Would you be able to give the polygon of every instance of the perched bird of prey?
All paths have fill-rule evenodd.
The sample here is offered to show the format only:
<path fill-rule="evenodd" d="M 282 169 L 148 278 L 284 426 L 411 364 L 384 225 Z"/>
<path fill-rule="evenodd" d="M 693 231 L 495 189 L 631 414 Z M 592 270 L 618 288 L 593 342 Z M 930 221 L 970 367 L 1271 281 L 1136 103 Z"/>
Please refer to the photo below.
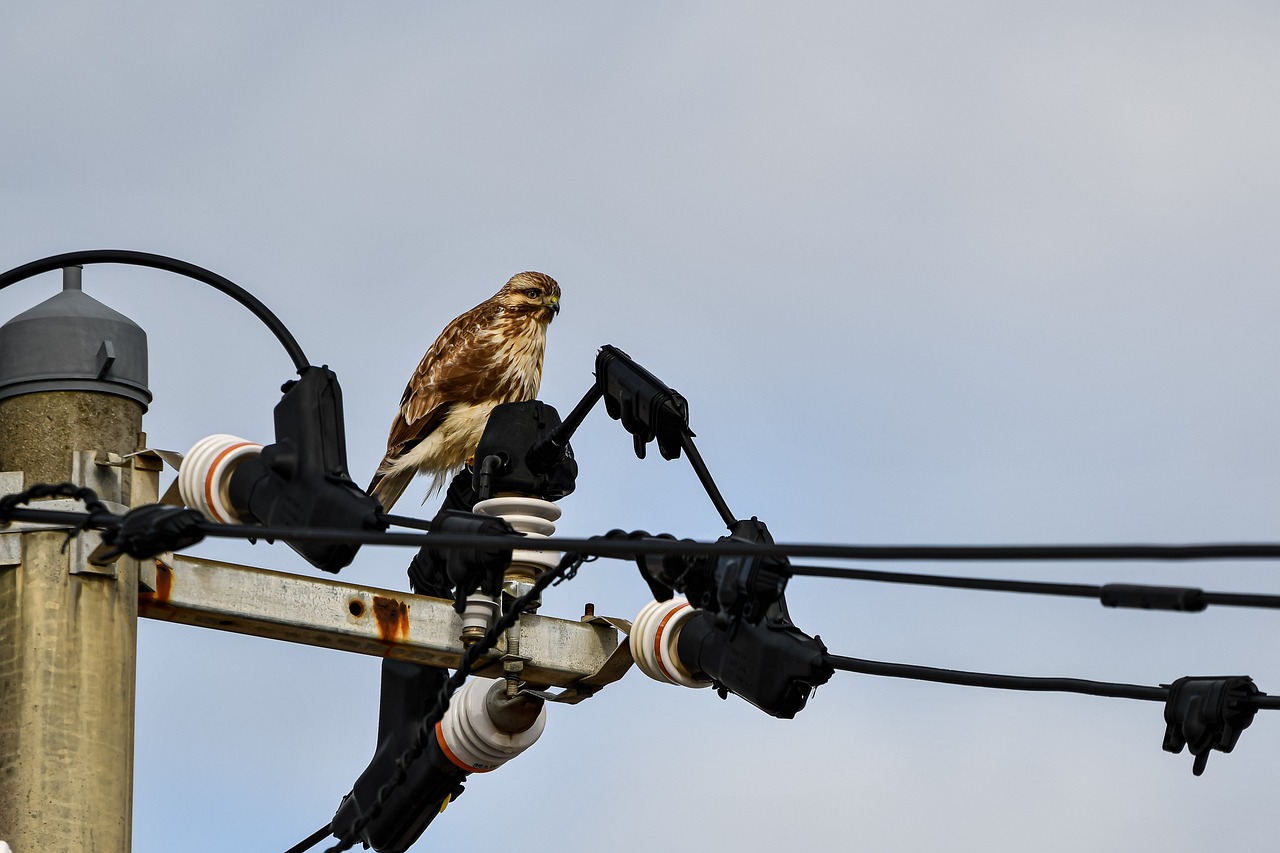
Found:
<path fill-rule="evenodd" d="M 547 327 L 559 310 L 560 289 L 555 279 L 538 272 L 522 272 L 512 277 L 494 296 L 453 320 L 429 348 L 408 383 L 389 434 L 387 451 L 367 490 L 388 512 L 416 474 L 431 474 L 433 481 L 427 496 L 436 491 L 474 453 L 493 407 L 503 403 L 534 400 L 540 386 Z"/>

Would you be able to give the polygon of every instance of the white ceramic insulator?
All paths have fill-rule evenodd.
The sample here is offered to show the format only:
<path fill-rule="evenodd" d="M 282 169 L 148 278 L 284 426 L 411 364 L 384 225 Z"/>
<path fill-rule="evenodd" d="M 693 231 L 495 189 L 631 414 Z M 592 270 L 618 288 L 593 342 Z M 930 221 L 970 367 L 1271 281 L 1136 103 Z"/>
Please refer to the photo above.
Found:
<path fill-rule="evenodd" d="M 227 434 L 217 434 L 201 439 L 186 454 L 180 467 L 178 479 L 179 492 L 186 506 L 198 510 L 214 521 L 222 523 L 241 523 L 229 499 L 228 490 L 231 476 L 240 463 L 261 453 L 264 445 Z"/>
<path fill-rule="evenodd" d="M 500 608 L 496 598 L 480 593 L 474 593 L 466 597 L 465 607 L 462 617 L 463 637 L 468 635 L 469 629 L 483 635 L 497 618 Z"/>
<path fill-rule="evenodd" d="M 517 531 L 529 538 L 546 538 L 554 534 L 556 529 L 555 522 L 562 514 L 560 508 L 554 503 L 537 498 L 524 496 L 500 496 L 477 503 L 472 509 L 475 513 L 503 518 Z M 557 567 L 562 555 L 553 551 L 534 551 L 517 549 L 513 551 L 512 563 L 526 565 L 533 569 L 536 575 Z"/>
<path fill-rule="evenodd" d="M 437 737 L 447 757 L 458 767 L 468 772 L 490 772 L 521 753 L 538 739 L 545 727 L 546 709 L 542 708 L 533 726 L 524 732 L 509 734 L 497 729 L 487 711 L 487 694 L 497 679 L 473 677 L 454 695 L 444 716 L 436 728 Z"/>
<path fill-rule="evenodd" d="M 657 681 L 694 688 L 710 687 L 710 681 L 697 678 L 680 662 L 677 646 L 681 625 L 699 612 L 684 598 L 677 597 L 666 601 L 650 601 L 635 618 L 630 635 L 630 646 L 633 658 L 641 671 Z"/>

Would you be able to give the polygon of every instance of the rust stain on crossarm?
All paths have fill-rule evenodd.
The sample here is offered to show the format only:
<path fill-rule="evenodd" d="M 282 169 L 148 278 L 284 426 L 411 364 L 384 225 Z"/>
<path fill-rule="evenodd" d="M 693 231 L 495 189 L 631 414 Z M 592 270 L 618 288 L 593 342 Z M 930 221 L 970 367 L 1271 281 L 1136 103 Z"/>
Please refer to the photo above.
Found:
<path fill-rule="evenodd" d="M 164 604 L 169 601 L 172 593 L 173 579 L 173 571 L 160 560 L 156 560 L 155 588 L 155 592 L 140 592 L 140 600 Z"/>
<path fill-rule="evenodd" d="M 394 643 L 409 639 L 409 605 L 393 598 L 375 595 L 373 599 L 373 612 L 378 628 L 381 639 L 385 642 Z"/>

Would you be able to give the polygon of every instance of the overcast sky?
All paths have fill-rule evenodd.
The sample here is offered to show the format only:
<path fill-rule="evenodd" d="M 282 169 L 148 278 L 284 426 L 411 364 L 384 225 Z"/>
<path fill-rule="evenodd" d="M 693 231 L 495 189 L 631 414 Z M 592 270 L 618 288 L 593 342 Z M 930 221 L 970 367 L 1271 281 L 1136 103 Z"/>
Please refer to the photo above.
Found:
<path fill-rule="evenodd" d="M 1272 3 L 539 3 L 9 2 L 0 41 L 0 269 L 64 251 L 111 247 L 157 252 L 208 267 L 249 289 L 285 320 L 313 363 L 330 365 L 343 383 L 351 474 L 366 483 L 407 377 L 440 328 L 524 268 L 545 271 L 563 286 L 563 310 L 551 329 L 541 398 L 566 413 L 589 386 L 597 347 L 615 343 L 687 397 L 700 449 L 736 515 L 763 518 L 779 541 L 886 543 L 1280 540 L 1280 249 L 1280 10 Z M 476 778 L 414 850 L 446 850 L 513 837 L 528 851 L 590 844 L 622 853 L 670 849 L 1197 851 L 1273 844 L 1273 793 L 1280 781 L 1280 713 L 1261 712 L 1232 755 L 1215 754 L 1198 780 L 1188 756 L 1163 753 L 1160 705 L 1057 694 L 1029 695 L 838 674 L 794 721 L 773 720 L 739 699 L 660 685 L 635 672 L 584 705 L 553 708 L 542 741 L 502 771 Z M 283 851 L 328 819 L 373 752 L 379 663 L 376 659 L 145 621 L 139 628 L 134 851 Z M 838 654 L 943 667 L 1156 684 L 1187 675 L 1250 674 L 1264 691 L 1280 693 L 1276 615 L 1222 608 L 1195 615 L 1108 610 L 1085 601 L 796 579 L 787 591 L 794 619 Z M 197 283 L 149 270 L 97 266 L 84 271 L 84 289 L 147 329 L 154 402 L 144 422 L 151 446 L 182 451 L 211 432 L 271 441 L 271 410 L 293 368 L 274 338 L 237 304 Z M 633 458 L 630 437 L 598 411 L 573 440 L 582 471 L 559 530 L 584 537 L 622 526 L 713 540 L 723 526 L 686 463 Z M 1280 592 L 1280 565 L 907 565 L 904 570 L 1070 581 L 1178 583 L 1225 591 Z M 600 613 L 632 619 L 649 595 L 632 566 L 601 560 L 547 596 L 544 613 L 576 619 L 589 600 Z M 341 579 L 403 589 L 409 550 L 367 547 Z M 283 546 L 200 545 L 192 553 L 317 575 Z M 0 292 L 0 321 L 56 293 L 54 274 Z M 421 480 L 396 509 L 417 509 Z"/>

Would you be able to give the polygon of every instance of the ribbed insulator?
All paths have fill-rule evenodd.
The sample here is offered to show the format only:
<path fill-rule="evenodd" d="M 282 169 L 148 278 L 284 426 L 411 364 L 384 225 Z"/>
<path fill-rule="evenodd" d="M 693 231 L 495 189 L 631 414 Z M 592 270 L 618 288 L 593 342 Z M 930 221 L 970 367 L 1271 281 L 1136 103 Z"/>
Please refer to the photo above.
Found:
<path fill-rule="evenodd" d="M 180 494 L 186 506 L 201 512 L 212 520 L 223 523 L 241 523 L 230 501 L 228 491 L 231 476 L 240 463 L 261 453 L 263 445 L 230 435 L 218 434 L 201 439 L 193 446 L 184 458 L 179 471 L 178 484 Z"/>
<path fill-rule="evenodd" d="M 475 513 L 504 518 L 516 531 L 524 534 L 529 538 L 547 538 L 555 533 L 555 522 L 561 515 L 560 507 L 551 502 L 530 496 L 501 496 L 478 502 L 473 509 Z M 558 552 L 545 551 L 514 550 L 508 576 L 533 579 L 558 565 L 561 556 Z"/>
<path fill-rule="evenodd" d="M 546 715 L 545 707 L 540 709 L 537 719 L 529 729 L 513 734 L 501 731 L 495 725 L 488 712 L 487 696 L 491 688 L 498 683 L 497 679 L 473 677 L 453 697 L 443 719 L 436 725 L 436 735 L 443 752 L 450 761 L 468 773 L 492 771 L 525 750 L 537 740 L 545 727 Z"/>
<path fill-rule="evenodd" d="M 699 612 L 685 598 L 678 597 L 663 601 L 650 601 L 637 615 L 630 634 L 630 646 L 633 657 L 639 669 L 652 678 L 661 682 L 695 688 L 708 687 L 712 682 L 695 677 L 680 661 L 677 646 L 681 625 Z"/>

